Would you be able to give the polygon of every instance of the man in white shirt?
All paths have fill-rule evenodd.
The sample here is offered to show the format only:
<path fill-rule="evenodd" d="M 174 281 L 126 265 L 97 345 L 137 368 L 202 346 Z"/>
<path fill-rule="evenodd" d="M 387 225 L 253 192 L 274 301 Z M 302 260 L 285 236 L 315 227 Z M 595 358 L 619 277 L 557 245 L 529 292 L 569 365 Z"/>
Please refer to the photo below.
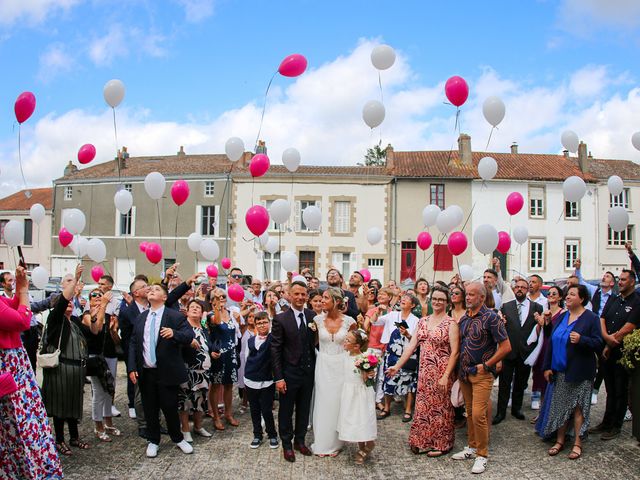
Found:
<path fill-rule="evenodd" d="M 581 271 L 581 260 L 577 259 L 574 265 L 575 270 L 574 273 L 580 284 L 584 285 L 589 292 L 591 300 L 592 310 L 600 318 L 602 317 L 602 313 L 607 302 L 613 294 L 613 290 L 616 280 L 614 274 L 607 270 L 603 275 L 601 280 L 599 286 L 592 285 L 584 280 Z"/>
<path fill-rule="evenodd" d="M 548 310 L 548 302 L 545 296 L 541 292 L 541 288 L 543 284 L 543 278 L 536 274 L 534 274 L 529 277 L 529 292 L 526 297 L 531 301 L 535 302 L 542 306 L 543 310 L 544 311 Z"/>

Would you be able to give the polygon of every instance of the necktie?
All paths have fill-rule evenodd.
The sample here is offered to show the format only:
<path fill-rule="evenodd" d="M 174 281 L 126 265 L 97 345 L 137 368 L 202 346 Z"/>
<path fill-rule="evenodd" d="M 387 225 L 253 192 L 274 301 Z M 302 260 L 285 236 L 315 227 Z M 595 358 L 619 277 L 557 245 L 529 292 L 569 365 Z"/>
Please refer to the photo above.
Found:
<path fill-rule="evenodd" d="M 517 307 L 519 319 L 520 324 L 522 325 L 522 312 L 523 304 L 521 303 L 517 303 Z"/>
<path fill-rule="evenodd" d="M 156 312 L 151 312 L 150 337 L 150 350 L 149 354 L 150 362 L 155 365 L 156 363 L 156 347 L 157 343 L 156 332 Z"/>
<path fill-rule="evenodd" d="M 306 326 L 305 325 L 305 321 L 303 313 L 299 313 L 298 315 L 299 321 L 300 319 L 299 329 L 300 331 L 304 331 Z"/>

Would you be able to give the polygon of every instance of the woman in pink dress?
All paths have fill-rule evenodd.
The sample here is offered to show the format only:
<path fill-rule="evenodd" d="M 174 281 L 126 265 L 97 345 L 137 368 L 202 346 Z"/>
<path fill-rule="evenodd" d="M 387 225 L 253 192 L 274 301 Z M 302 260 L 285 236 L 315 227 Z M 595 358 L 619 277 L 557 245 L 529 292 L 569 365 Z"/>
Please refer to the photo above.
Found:
<path fill-rule="evenodd" d="M 21 266 L 16 271 L 16 294 L 11 300 L 0 296 L 0 375 L 10 375 L 18 388 L 15 392 L 0 398 L 0 477 L 16 479 L 55 479 L 62 478 L 62 471 L 38 385 L 27 354 L 22 345 L 20 333 L 29 328 L 32 314 L 29 308 L 28 283 L 25 271 Z"/>
<path fill-rule="evenodd" d="M 449 300 L 448 290 L 435 287 L 431 295 L 432 314 L 420 320 L 415 334 L 398 362 L 385 373 L 390 376 L 394 376 L 419 345 L 420 351 L 418 382 L 414 416 L 410 431 L 409 442 L 413 453 L 426 453 L 431 457 L 439 457 L 453 448 L 455 432 L 454 422 L 455 414 L 450 398 L 455 366 L 459 353 L 459 332 L 457 322 L 445 313 Z"/>

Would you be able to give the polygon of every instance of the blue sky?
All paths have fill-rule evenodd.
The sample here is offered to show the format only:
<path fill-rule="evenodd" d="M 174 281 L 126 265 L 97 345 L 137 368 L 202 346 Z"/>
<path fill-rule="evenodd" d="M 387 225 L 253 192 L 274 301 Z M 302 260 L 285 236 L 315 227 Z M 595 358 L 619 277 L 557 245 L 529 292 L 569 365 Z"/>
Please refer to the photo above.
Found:
<path fill-rule="evenodd" d="M 640 92 L 637 87 L 640 40 L 640 2 L 632 0 L 488 1 L 429 2 L 421 1 L 347 1 L 119 0 L 1 0 L 0 5 L 0 55 L 4 69 L 0 84 L 0 183 L 8 193 L 21 187 L 15 171 L 17 141 L 12 104 L 19 93 L 31 89 L 39 102 L 34 116 L 23 126 L 23 157 L 30 185 L 50 185 L 83 143 L 94 143 L 98 149 L 97 162 L 113 158 L 115 149 L 110 113 L 102 97 L 103 84 L 113 77 L 122 79 L 128 92 L 117 112 L 120 144 L 126 144 L 133 155 L 174 153 L 183 144 L 188 153 L 222 152 L 227 137 L 239 135 L 249 149 L 255 138 L 265 87 L 282 58 L 291 53 L 303 53 L 309 61 L 309 71 L 297 80 L 277 76 L 269 96 L 263 134 L 275 163 L 281 151 L 292 145 L 300 149 L 304 163 L 356 164 L 368 146 L 379 142 L 392 143 L 397 150 L 448 149 L 455 138 L 452 107 L 444 105 L 443 83 L 450 75 L 462 75 L 470 83 L 471 95 L 462 112 L 462 127 L 472 135 L 474 149 L 483 150 L 490 130 L 480 113 L 483 99 L 490 95 L 501 95 L 507 106 L 507 115 L 488 150 L 505 152 L 513 140 L 521 144 L 521 151 L 560 152 L 560 133 L 568 127 L 576 131 L 597 157 L 640 159 L 628 138 L 640 128 Z M 367 59 L 372 47 L 382 42 L 391 45 L 399 55 L 396 64 L 382 75 L 387 117 L 380 128 L 371 133 L 361 120 L 361 107 L 369 98 L 378 98 L 377 72 Z"/>

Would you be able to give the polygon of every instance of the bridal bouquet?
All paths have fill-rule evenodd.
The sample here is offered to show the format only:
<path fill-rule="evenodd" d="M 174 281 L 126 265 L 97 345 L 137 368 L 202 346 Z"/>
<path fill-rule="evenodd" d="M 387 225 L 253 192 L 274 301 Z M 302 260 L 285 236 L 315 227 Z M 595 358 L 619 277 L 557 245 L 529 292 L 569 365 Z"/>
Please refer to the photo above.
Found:
<path fill-rule="evenodd" d="M 373 354 L 369 353 L 364 353 L 357 356 L 354 364 L 356 368 L 356 372 L 360 372 L 363 378 L 364 383 L 367 387 L 371 387 L 375 385 L 375 372 L 378 366 L 380 361 L 379 357 Z"/>

